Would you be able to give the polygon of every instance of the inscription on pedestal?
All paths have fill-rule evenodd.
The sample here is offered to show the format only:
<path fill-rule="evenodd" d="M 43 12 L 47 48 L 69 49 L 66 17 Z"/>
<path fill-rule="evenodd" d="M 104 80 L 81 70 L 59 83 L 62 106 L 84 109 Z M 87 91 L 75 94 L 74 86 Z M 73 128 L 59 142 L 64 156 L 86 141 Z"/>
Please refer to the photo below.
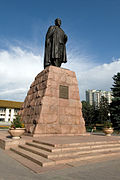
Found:
<path fill-rule="evenodd" d="M 59 98 L 68 99 L 69 97 L 69 87 L 67 86 L 60 85 L 59 88 Z"/>

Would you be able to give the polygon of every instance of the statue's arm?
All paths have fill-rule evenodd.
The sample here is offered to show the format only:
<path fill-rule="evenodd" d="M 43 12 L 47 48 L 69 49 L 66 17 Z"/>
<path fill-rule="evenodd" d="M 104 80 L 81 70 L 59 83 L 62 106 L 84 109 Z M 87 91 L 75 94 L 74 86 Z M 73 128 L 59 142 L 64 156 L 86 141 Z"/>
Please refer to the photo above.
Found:
<path fill-rule="evenodd" d="M 64 42 L 66 43 L 68 39 L 67 35 L 65 33 L 64 38 Z"/>
<path fill-rule="evenodd" d="M 53 35 L 55 28 L 52 26 L 50 26 L 48 30 L 46 35 L 46 39 L 48 39 Z"/>

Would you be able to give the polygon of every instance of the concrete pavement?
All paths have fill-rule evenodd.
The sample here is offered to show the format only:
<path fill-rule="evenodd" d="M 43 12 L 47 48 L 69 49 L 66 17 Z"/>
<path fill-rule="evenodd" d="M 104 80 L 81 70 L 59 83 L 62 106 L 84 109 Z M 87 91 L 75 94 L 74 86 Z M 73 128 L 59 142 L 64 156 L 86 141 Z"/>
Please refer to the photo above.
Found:
<path fill-rule="evenodd" d="M 80 163 L 76 163 L 76 167 L 74 163 L 74 167 L 65 168 L 60 170 L 51 171 L 39 174 L 36 174 L 27 168 L 23 166 L 15 160 L 10 157 L 6 154 L 4 150 L 0 149 L 0 180 L 45 180 L 119 180 L 120 178 L 120 157 L 109 158 L 109 160 L 104 160 L 93 162 Z"/>

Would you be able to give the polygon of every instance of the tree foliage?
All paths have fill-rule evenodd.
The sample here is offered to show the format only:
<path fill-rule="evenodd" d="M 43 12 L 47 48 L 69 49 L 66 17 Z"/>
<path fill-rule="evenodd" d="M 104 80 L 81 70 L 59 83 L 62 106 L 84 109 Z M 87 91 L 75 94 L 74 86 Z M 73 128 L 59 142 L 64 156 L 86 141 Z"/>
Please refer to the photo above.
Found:
<path fill-rule="evenodd" d="M 87 126 L 92 127 L 90 126 L 95 126 L 97 124 L 103 124 L 109 119 L 108 117 L 109 109 L 109 105 L 107 99 L 105 97 L 101 97 L 101 99 L 99 107 L 94 107 L 96 106 L 91 105 L 87 102 L 86 101 L 82 101 L 82 111 L 83 115 L 86 125 Z"/>
<path fill-rule="evenodd" d="M 100 104 L 98 109 L 99 111 L 99 123 L 104 124 L 109 118 L 108 113 L 109 115 L 109 104 L 107 98 L 106 99 L 103 95 L 100 100 Z"/>
<path fill-rule="evenodd" d="M 94 107 L 89 104 L 88 102 L 84 101 L 82 101 L 82 111 L 85 122 L 87 126 L 91 126 L 94 122 Z"/>
<path fill-rule="evenodd" d="M 111 102 L 110 108 L 111 120 L 115 129 L 119 129 L 120 131 L 120 73 L 118 72 L 117 74 L 113 76 L 114 83 L 112 88 L 111 88 L 113 95 L 112 104 Z"/>

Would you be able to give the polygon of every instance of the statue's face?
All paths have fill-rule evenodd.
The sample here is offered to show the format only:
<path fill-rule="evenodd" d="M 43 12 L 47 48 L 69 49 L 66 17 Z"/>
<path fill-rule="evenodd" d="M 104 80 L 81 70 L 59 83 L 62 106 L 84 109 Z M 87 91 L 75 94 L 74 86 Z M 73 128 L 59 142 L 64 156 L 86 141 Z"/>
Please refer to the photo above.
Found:
<path fill-rule="evenodd" d="M 56 19 L 55 21 L 55 25 L 60 27 L 61 24 L 61 20 L 60 19 Z"/>

